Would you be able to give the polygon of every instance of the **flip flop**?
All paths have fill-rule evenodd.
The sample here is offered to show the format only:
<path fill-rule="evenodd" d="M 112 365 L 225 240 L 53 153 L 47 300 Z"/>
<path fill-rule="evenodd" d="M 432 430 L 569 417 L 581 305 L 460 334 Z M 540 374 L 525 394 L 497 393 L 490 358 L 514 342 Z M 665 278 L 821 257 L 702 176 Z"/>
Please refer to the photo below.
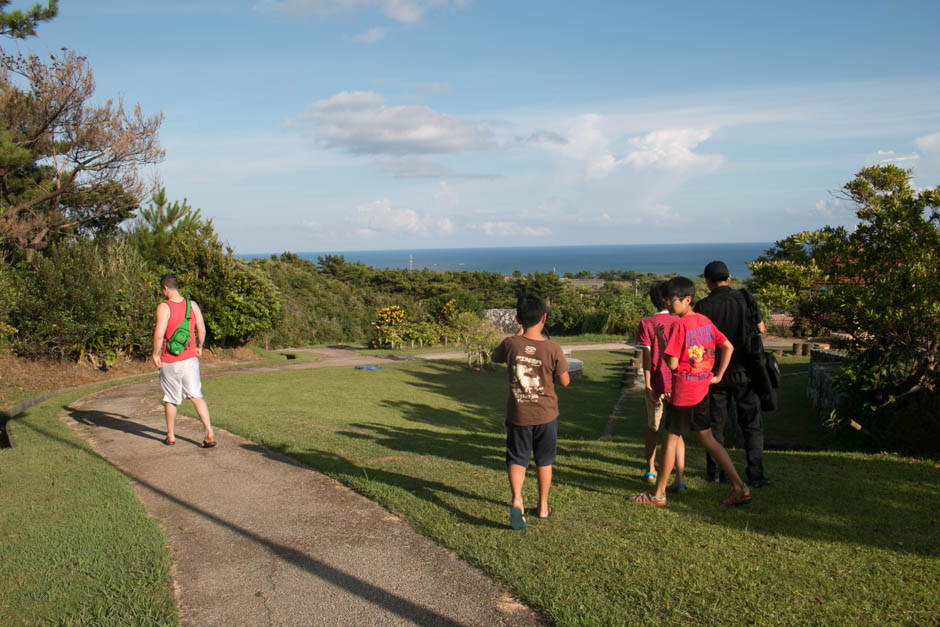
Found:
<path fill-rule="evenodd" d="M 688 490 L 687 483 L 680 483 L 678 484 L 674 484 L 666 489 L 669 491 L 675 493 L 682 493 Z"/>
<path fill-rule="evenodd" d="M 169 446 L 175 445 L 176 441 L 174 440 L 170 440 L 169 437 L 168 437 L 163 440 L 163 444 Z"/>
<path fill-rule="evenodd" d="M 514 530 L 526 530 L 526 523 L 524 518 L 522 509 L 518 507 L 512 507 L 510 511 L 511 528 Z"/>
<path fill-rule="evenodd" d="M 659 507 L 664 507 L 667 505 L 667 501 L 665 497 L 659 498 L 649 491 L 644 491 L 643 493 L 629 497 L 629 502 L 633 504 L 644 505 L 649 505 Z"/>
<path fill-rule="evenodd" d="M 553 509 L 549 509 L 548 514 L 545 516 L 541 516 L 537 514 L 537 509 L 536 512 L 536 517 L 540 520 L 547 520 L 551 517 Z"/>
<path fill-rule="evenodd" d="M 751 502 L 752 498 L 750 492 L 746 491 L 741 493 L 732 491 L 730 495 L 722 501 L 723 506 L 729 507 L 745 505 Z"/>
<path fill-rule="evenodd" d="M 655 472 L 646 472 L 643 476 L 643 477 L 648 483 L 652 484 L 656 483 L 657 475 Z"/>
<path fill-rule="evenodd" d="M 210 441 L 206 440 L 204 440 L 201 445 L 202 448 L 211 448 L 216 446 L 216 441 L 214 440 Z"/>

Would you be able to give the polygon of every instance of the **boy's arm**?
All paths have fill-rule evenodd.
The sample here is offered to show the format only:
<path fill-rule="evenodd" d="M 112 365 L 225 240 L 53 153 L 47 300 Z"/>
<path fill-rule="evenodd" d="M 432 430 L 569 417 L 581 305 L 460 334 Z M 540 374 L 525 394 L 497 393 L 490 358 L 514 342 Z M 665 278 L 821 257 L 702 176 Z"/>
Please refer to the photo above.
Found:
<path fill-rule="evenodd" d="M 679 363 L 679 359 L 677 356 L 667 355 L 665 357 L 665 362 L 670 369 L 670 370 L 675 371 L 678 367 Z"/>
<path fill-rule="evenodd" d="M 652 387 L 651 376 L 652 363 L 651 356 L 651 352 L 649 348 L 643 346 L 642 351 L 642 360 L 645 384 L 645 392 L 649 401 L 655 405 L 659 405 L 659 400 Z"/>
<path fill-rule="evenodd" d="M 563 387 L 567 387 L 570 382 L 570 376 L 568 372 L 565 372 L 558 375 L 557 378 L 558 383 Z"/>
<path fill-rule="evenodd" d="M 722 379 L 725 372 L 730 362 L 734 348 L 730 341 L 726 339 L 720 346 L 721 352 L 721 357 L 718 370 L 709 383 L 713 385 L 719 383 Z"/>

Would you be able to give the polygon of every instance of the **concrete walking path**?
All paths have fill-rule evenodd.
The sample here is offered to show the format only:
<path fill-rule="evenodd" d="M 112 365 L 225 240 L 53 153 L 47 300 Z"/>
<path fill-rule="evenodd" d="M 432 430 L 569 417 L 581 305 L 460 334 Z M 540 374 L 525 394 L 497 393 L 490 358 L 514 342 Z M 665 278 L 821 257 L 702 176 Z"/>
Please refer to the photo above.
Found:
<path fill-rule="evenodd" d="M 164 446 L 165 426 L 160 388 L 156 380 L 112 388 L 82 398 L 67 409 L 67 417 L 98 453 L 133 480 L 145 508 L 162 523 L 174 561 L 174 581 L 183 624 L 198 625 L 538 625 L 545 620 L 513 599 L 503 588 L 451 552 L 415 532 L 409 524 L 324 475 L 216 427 L 217 448 L 202 450 L 203 430 L 196 418 L 178 417 L 175 446 Z M 221 376 L 276 369 L 296 369 L 393 363 L 401 360 L 366 357 L 335 349 L 316 349 L 321 361 L 247 368 L 207 376 Z M 417 359 L 461 359 L 464 353 L 429 353 Z M 585 346 L 589 349 L 633 348 L 623 344 Z"/>

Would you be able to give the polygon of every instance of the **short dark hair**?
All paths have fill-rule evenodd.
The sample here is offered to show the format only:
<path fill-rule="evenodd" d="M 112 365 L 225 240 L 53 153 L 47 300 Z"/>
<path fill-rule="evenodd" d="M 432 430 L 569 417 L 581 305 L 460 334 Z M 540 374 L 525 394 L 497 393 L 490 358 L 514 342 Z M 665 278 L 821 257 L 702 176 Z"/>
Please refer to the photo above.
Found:
<path fill-rule="evenodd" d="M 538 294 L 534 292 L 526 292 L 519 296 L 516 309 L 518 322 L 526 329 L 538 324 L 547 312 L 547 307 L 543 298 Z"/>
<path fill-rule="evenodd" d="M 725 262 L 715 260 L 706 265 L 703 273 L 705 278 L 716 283 L 724 281 L 729 279 L 730 273 Z"/>
<path fill-rule="evenodd" d="M 179 283 L 177 277 L 173 274 L 166 274 L 161 277 L 160 285 L 169 289 L 179 290 Z"/>
<path fill-rule="evenodd" d="M 666 308 L 667 304 L 666 300 L 666 296 L 664 292 L 666 281 L 656 281 L 651 284 L 649 291 L 649 296 L 652 303 L 657 310 L 660 311 Z"/>
<path fill-rule="evenodd" d="M 667 302 L 675 298 L 682 299 L 686 297 L 691 297 L 694 301 L 695 293 L 695 286 L 693 282 L 686 277 L 680 276 L 672 277 L 666 284 L 665 289 L 665 295 Z"/>

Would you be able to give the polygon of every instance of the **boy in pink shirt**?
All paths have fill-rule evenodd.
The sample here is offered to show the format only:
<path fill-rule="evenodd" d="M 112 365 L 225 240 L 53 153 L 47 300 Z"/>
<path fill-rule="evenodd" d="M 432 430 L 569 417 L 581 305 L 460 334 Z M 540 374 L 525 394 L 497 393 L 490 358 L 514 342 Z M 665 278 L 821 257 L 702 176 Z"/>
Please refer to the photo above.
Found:
<path fill-rule="evenodd" d="M 637 330 L 636 348 L 643 350 L 643 363 L 647 416 L 648 421 L 645 442 L 646 472 L 643 477 L 650 483 L 655 483 L 657 476 L 655 469 L 656 446 L 659 439 L 662 418 L 672 391 L 672 373 L 664 361 L 664 350 L 679 317 L 669 312 L 666 305 L 665 289 L 666 281 L 652 283 L 650 290 L 650 299 L 659 312 L 641 320 Z M 680 437 L 676 449 L 676 479 L 673 487 L 676 492 L 683 492 L 686 488 L 684 473 L 685 459 L 685 441 Z"/>
<path fill-rule="evenodd" d="M 662 463 L 654 490 L 629 497 L 632 504 L 666 506 L 666 484 L 673 469 L 675 454 L 679 439 L 690 430 L 694 431 L 699 441 L 726 474 L 732 485 L 732 493 L 721 502 L 726 506 L 744 505 L 751 501 L 750 492 L 737 473 L 728 453 L 715 439 L 711 432 L 708 396 L 709 385 L 720 383 L 728 366 L 734 349 L 730 342 L 707 317 L 693 312 L 691 304 L 696 290 L 692 281 L 684 277 L 674 277 L 666 285 L 667 301 L 671 312 L 680 317 L 665 348 L 666 361 L 673 373 L 673 389 L 671 400 L 666 409 L 665 425 L 668 432 L 663 452 Z M 722 349 L 718 370 L 712 375 L 716 345 Z"/>

